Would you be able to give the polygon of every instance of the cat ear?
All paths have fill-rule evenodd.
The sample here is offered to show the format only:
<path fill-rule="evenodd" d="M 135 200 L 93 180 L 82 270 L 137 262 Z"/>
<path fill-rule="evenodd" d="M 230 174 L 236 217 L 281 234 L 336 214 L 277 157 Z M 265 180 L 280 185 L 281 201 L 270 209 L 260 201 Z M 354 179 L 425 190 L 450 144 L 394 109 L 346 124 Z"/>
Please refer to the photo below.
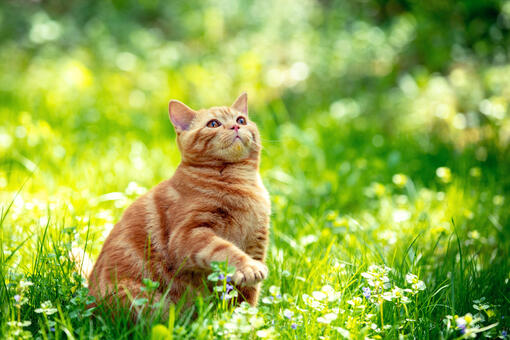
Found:
<path fill-rule="evenodd" d="M 243 113 L 244 114 L 248 114 L 247 92 L 243 92 L 236 100 L 231 106 L 233 108 Z"/>
<path fill-rule="evenodd" d="M 172 123 L 177 131 L 187 130 L 191 124 L 196 115 L 196 112 L 181 102 L 177 100 L 171 100 L 169 103 L 169 113 L 170 119 Z"/>

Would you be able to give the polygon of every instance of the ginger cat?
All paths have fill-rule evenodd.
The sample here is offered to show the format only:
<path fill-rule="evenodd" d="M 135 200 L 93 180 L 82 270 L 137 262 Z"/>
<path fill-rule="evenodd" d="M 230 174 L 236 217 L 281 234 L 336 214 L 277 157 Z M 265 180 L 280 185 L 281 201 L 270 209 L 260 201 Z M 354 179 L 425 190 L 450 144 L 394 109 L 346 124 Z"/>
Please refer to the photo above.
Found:
<path fill-rule="evenodd" d="M 257 304 L 260 282 L 267 277 L 268 271 L 264 261 L 268 240 L 270 213 L 269 195 L 262 183 L 258 170 L 261 145 L 259 133 L 256 124 L 248 119 L 247 94 L 243 93 L 230 107 L 215 107 L 195 111 L 179 101 L 171 100 L 169 104 L 169 115 L 177 135 L 177 140 L 182 160 L 173 177 L 162 182 L 130 205 L 108 236 L 89 277 L 90 293 L 99 300 L 116 296 L 120 301 L 129 305 L 131 297 L 139 296 L 143 277 L 160 282 L 156 298 L 160 298 L 165 291 L 169 290 L 168 298 L 175 303 L 186 293 L 187 297 L 204 292 L 204 280 L 210 272 L 211 261 L 226 261 L 237 268 L 233 280 L 239 292 L 240 301 L 246 301 L 253 305 Z"/>

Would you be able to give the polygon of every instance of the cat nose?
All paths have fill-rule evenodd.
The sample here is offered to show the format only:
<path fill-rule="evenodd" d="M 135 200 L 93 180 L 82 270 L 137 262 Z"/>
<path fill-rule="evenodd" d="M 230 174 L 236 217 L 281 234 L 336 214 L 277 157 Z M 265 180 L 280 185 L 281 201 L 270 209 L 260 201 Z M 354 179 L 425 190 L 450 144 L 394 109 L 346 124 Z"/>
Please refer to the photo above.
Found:
<path fill-rule="evenodd" d="M 233 125 L 231 128 L 231 129 L 236 131 L 236 133 L 239 129 L 240 128 L 239 125 L 235 124 L 237 125 Z"/>

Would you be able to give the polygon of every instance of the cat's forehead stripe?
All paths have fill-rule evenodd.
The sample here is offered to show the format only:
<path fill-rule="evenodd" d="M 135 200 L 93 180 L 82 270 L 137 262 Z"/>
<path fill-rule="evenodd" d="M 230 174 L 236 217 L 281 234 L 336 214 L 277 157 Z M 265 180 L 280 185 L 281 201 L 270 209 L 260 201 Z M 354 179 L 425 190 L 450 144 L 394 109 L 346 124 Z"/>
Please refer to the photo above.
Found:
<path fill-rule="evenodd" d="M 216 107 L 211 109 L 211 113 L 216 117 L 221 120 L 222 119 L 226 120 L 227 119 L 231 118 L 234 116 L 234 112 L 228 107 Z"/>

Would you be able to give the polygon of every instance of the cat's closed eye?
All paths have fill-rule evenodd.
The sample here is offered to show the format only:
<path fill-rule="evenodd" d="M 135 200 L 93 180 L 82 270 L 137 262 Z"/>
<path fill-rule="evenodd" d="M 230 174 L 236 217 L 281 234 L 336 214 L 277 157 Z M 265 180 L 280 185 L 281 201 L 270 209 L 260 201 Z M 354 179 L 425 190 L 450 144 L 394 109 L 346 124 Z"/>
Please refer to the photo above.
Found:
<path fill-rule="evenodd" d="M 216 119 L 212 119 L 214 120 L 210 120 L 207 124 L 207 127 L 214 128 L 216 128 L 222 125 L 221 122 Z"/>

